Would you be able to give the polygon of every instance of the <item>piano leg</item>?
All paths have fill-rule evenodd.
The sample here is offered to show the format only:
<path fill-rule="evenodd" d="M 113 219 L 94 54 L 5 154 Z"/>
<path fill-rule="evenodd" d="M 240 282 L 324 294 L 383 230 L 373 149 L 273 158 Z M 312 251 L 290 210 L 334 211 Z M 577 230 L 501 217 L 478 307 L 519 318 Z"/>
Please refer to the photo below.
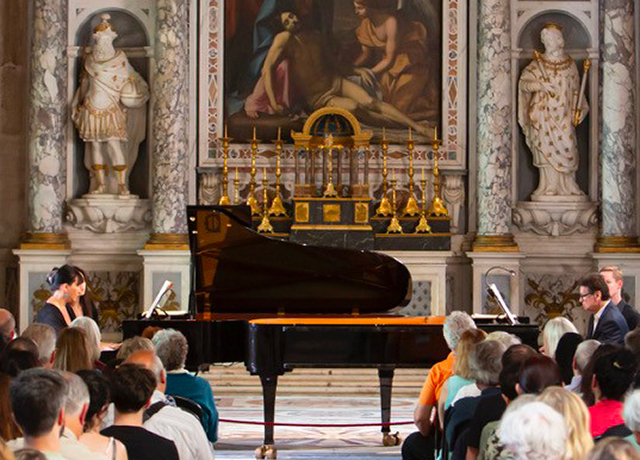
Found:
<path fill-rule="evenodd" d="M 264 427 L 264 445 L 260 448 L 264 456 L 274 459 L 277 455 L 277 451 L 274 446 L 274 428 L 273 423 L 275 420 L 275 406 L 277 382 L 278 376 L 276 375 L 261 375 L 260 377 L 263 391 L 263 400 L 264 422 L 266 423 Z M 258 449 L 256 452 L 256 458 L 265 458 L 258 456 Z"/>
<path fill-rule="evenodd" d="M 391 406 L 392 386 L 394 374 L 394 369 L 378 369 L 380 385 L 381 407 L 381 417 L 382 423 L 389 423 L 391 416 Z M 394 434 L 390 434 L 390 426 L 384 425 L 381 429 L 383 436 L 383 446 L 390 446 L 399 445 L 400 439 L 397 432 Z"/>

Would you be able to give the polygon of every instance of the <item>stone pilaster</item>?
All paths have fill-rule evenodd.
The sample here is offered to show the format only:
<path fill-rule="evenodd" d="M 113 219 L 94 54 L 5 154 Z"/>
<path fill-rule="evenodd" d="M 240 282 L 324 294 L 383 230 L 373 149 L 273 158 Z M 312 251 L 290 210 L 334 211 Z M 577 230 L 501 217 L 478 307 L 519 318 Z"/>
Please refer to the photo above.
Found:
<path fill-rule="evenodd" d="M 518 251 L 511 232 L 512 204 L 511 179 L 512 175 L 511 128 L 512 106 L 511 74 L 510 21 L 510 0 L 481 0 L 479 5 L 478 22 L 478 71 L 477 140 L 477 164 L 478 172 L 477 197 L 478 227 L 477 236 L 473 246 L 475 251 L 504 252 Z"/>
<path fill-rule="evenodd" d="M 636 223 L 636 180 L 635 71 L 635 53 L 634 4 L 633 0 L 602 0 L 603 30 L 603 41 L 601 48 L 603 74 L 602 85 L 602 140 L 601 147 L 602 195 L 602 226 L 596 247 L 597 252 L 640 252 L 637 236 Z"/>
<path fill-rule="evenodd" d="M 67 20 L 67 0 L 34 0 L 33 10 L 32 45 L 30 61 L 29 125 L 28 144 L 29 161 L 28 168 L 28 225 L 29 233 L 21 245 L 22 249 L 63 249 L 69 244 L 66 235 L 62 231 L 66 176 L 65 143 L 65 126 L 67 119 L 67 61 L 66 56 Z"/>
<path fill-rule="evenodd" d="M 157 27 L 155 51 L 156 66 L 153 87 L 153 205 L 152 234 L 147 249 L 187 249 L 186 209 L 188 198 L 187 174 L 189 166 L 188 146 L 189 98 L 189 0 L 159 0 L 157 6 Z"/>

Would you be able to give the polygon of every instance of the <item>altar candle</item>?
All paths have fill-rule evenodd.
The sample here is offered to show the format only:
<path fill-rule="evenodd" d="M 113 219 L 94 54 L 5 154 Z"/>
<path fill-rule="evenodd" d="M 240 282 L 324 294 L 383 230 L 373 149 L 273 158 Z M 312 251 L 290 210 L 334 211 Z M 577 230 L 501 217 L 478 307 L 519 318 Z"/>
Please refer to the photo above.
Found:
<path fill-rule="evenodd" d="M 434 125 L 434 140 L 438 141 L 437 129 L 437 125 L 438 124 Z"/>
<path fill-rule="evenodd" d="M 254 123 L 252 131 L 253 140 L 256 140 L 256 128 Z"/>
<path fill-rule="evenodd" d="M 237 168 L 236 166 L 235 171 L 235 179 L 238 180 L 239 178 L 238 166 Z"/>
<path fill-rule="evenodd" d="M 386 130 L 384 126 L 382 129 L 382 140 L 386 140 Z"/>
<path fill-rule="evenodd" d="M 425 179 L 425 169 L 423 166 L 422 171 L 422 181 L 426 180 Z"/>
<path fill-rule="evenodd" d="M 409 131 L 408 140 L 412 140 L 412 131 L 411 127 L 409 127 Z"/>
<path fill-rule="evenodd" d="M 281 139 L 281 129 L 282 128 L 278 127 L 277 136 L 277 140 L 280 141 Z"/>
<path fill-rule="evenodd" d="M 267 169 L 265 166 L 263 169 L 263 179 L 266 180 L 267 173 Z"/>
<path fill-rule="evenodd" d="M 395 169 L 392 169 L 392 179 L 395 181 L 396 180 Z"/>
<path fill-rule="evenodd" d="M 227 138 L 227 125 L 225 122 L 224 129 L 224 138 Z"/>

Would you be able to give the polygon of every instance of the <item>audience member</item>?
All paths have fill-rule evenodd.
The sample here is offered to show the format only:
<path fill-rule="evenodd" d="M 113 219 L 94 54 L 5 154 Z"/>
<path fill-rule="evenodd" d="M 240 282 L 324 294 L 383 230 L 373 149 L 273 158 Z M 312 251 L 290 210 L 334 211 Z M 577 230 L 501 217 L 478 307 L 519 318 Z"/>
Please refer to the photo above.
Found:
<path fill-rule="evenodd" d="M 572 365 L 573 371 L 573 377 L 570 383 L 565 387 L 570 391 L 574 392 L 580 396 L 585 400 L 581 390 L 582 377 L 586 370 L 590 360 L 594 353 L 601 345 L 598 341 L 591 339 L 583 341 L 579 344 L 576 350 Z"/>
<path fill-rule="evenodd" d="M 159 331 L 163 329 L 163 328 L 155 326 L 147 326 L 143 331 L 141 335 L 142 335 L 143 338 L 148 338 L 146 339 L 152 340 L 155 334 Z"/>
<path fill-rule="evenodd" d="M 591 419 L 591 434 L 594 438 L 605 435 L 606 431 L 620 425 L 625 425 L 622 417 L 623 403 L 624 398 L 632 383 L 636 367 L 636 361 L 634 356 L 629 350 L 619 347 L 615 349 L 598 357 L 594 364 L 592 385 L 596 403 L 589 408 Z"/>
<path fill-rule="evenodd" d="M 72 321 L 71 326 L 72 328 L 76 327 L 84 331 L 87 339 L 89 353 L 95 368 L 100 370 L 104 370 L 106 366 L 100 361 L 101 349 L 101 333 L 98 325 L 90 316 L 83 316 L 77 318 Z"/>
<path fill-rule="evenodd" d="M 53 327 L 58 335 L 62 329 L 69 327 L 75 316 L 72 308 L 67 304 L 75 304 L 81 292 L 82 277 L 75 267 L 68 265 L 63 265 L 62 267 L 53 269 L 47 277 L 47 282 L 53 294 L 47 300 L 44 306 L 39 310 L 35 322 L 47 324 Z"/>
<path fill-rule="evenodd" d="M 526 359 L 523 363 L 519 373 L 518 382 L 516 389 L 520 394 L 524 393 L 529 394 L 539 394 L 548 387 L 553 386 L 562 386 L 562 377 L 557 363 L 552 359 L 541 354 L 537 354 Z"/>
<path fill-rule="evenodd" d="M 166 382 L 166 374 L 161 360 L 151 351 L 141 350 L 130 355 L 126 362 L 140 365 L 152 371 L 156 379 L 157 385 L 151 399 L 151 404 L 145 411 L 143 427 L 156 434 L 172 440 L 175 444 L 181 459 L 206 460 L 213 458 L 213 449 L 199 420 L 193 415 L 175 406 L 173 402 L 165 396 Z"/>
<path fill-rule="evenodd" d="M 179 456 L 174 443 L 143 428 L 143 411 L 148 406 L 156 384 L 155 379 L 152 372 L 137 365 L 131 364 L 123 364 L 114 371 L 111 381 L 112 395 L 115 408 L 115 418 L 114 425 L 103 430 L 101 434 L 105 436 L 111 436 L 121 441 L 126 447 L 129 457 L 136 460 L 178 460 Z"/>
<path fill-rule="evenodd" d="M 19 437 L 23 434 L 22 433 L 13 416 L 10 401 L 9 390 L 11 382 L 11 377 L 6 374 L 0 373 L 0 438 L 6 441 L 10 441 Z"/>
<path fill-rule="evenodd" d="M 94 368 L 92 357 L 90 353 L 86 335 L 82 329 L 69 327 L 61 330 L 56 345 L 56 354 L 54 359 L 53 368 L 59 370 L 75 373 L 80 370 Z"/>
<path fill-rule="evenodd" d="M 507 350 L 510 346 L 521 344 L 520 338 L 513 334 L 508 333 L 504 331 L 494 331 L 487 335 L 486 340 L 490 340 L 501 342 Z"/>
<path fill-rule="evenodd" d="M 608 266 L 600 269 L 599 273 L 601 274 L 608 288 L 611 301 L 619 310 L 627 323 L 629 331 L 632 331 L 636 328 L 640 321 L 640 314 L 630 305 L 625 301 L 622 295 L 623 281 L 623 273 L 618 267 L 612 266 Z"/>
<path fill-rule="evenodd" d="M 5 344 L 16 338 L 16 324 L 15 319 L 12 313 L 6 309 L 0 308 L 0 335 L 4 340 Z"/>
<path fill-rule="evenodd" d="M 629 330 L 626 321 L 620 312 L 613 304 L 610 300 L 609 290 L 601 274 L 591 274 L 581 279 L 579 289 L 580 294 L 579 299 L 583 309 L 591 314 L 588 325 L 587 338 L 598 340 L 603 343 L 623 344 L 625 335 Z"/>
<path fill-rule="evenodd" d="M 435 437 L 430 435 L 432 431 L 432 412 L 435 407 L 440 396 L 442 387 L 447 379 L 452 375 L 453 367 L 457 357 L 456 353 L 460 338 L 465 331 L 476 328 L 474 321 L 468 314 L 460 311 L 454 311 L 446 319 L 443 326 L 443 335 L 448 347 L 451 351 L 445 360 L 434 365 L 430 370 L 421 390 L 418 403 L 414 411 L 414 421 L 419 431 L 413 433 L 406 438 L 402 446 L 402 457 L 406 460 L 416 460 L 428 458 L 432 458 L 435 445 Z"/>
<path fill-rule="evenodd" d="M 566 458 L 574 460 L 584 460 L 589 451 L 593 446 L 593 440 L 590 434 L 590 421 L 588 409 L 579 396 L 561 387 L 553 386 L 544 390 L 538 398 L 538 401 L 545 403 L 557 411 L 563 416 L 567 432 Z"/>
<path fill-rule="evenodd" d="M 499 439 L 514 456 L 515 460 L 563 460 L 565 457 L 567 441 L 567 430 L 562 416 L 555 410 L 546 404 L 536 401 L 521 406 L 505 415 L 498 431 Z"/>
<path fill-rule="evenodd" d="M 56 338 L 56 331 L 50 326 L 46 324 L 33 323 L 24 330 L 21 337 L 32 340 L 38 346 L 38 355 L 41 367 L 48 369 L 52 368 L 55 356 Z"/>
<path fill-rule="evenodd" d="M 4 350 L 2 350 L 6 352 L 12 350 L 23 351 L 27 351 L 33 354 L 37 357 L 39 354 L 38 346 L 33 340 L 23 337 L 18 337 L 13 340 L 7 343 Z"/>
<path fill-rule="evenodd" d="M 144 338 L 140 336 L 134 336 L 134 337 L 124 340 L 117 353 L 116 358 L 117 359 L 125 360 L 133 353 L 140 350 L 147 350 L 155 352 L 155 348 L 153 343 L 150 339 Z"/>
<path fill-rule="evenodd" d="M 17 377 L 22 371 L 38 367 L 40 363 L 37 357 L 37 350 L 36 352 L 17 349 L 11 349 L 7 347 L 2 354 L 0 361 L 0 373 L 3 373 L 11 377 Z"/>
<path fill-rule="evenodd" d="M 127 450 L 121 442 L 113 437 L 102 436 L 100 433 L 103 427 L 103 421 L 106 415 L 110 401 L 110 392 L 109 381 L 97 370 L 80 370 L 77 374 L 85 383 L 87 387 L 89 395 L 89 404 L 85 418 L 82 435 L 79 439 L 81 443 L 85 444 L 91 451 L 106 455 L 110 460 L 127 460 Z"/>
<path fill-rule="evenodd" d="M 551 358 L 555 358 L 556 349 L 560 340 L 565 333 L 577 333 L 577 329 L 567 318 L 560 316 L 548 320 L 543 329 L 543 345 L 540 351 L 545 355 Z"/>
<path fill-rule="evenodd" d="M 625 339 L 624 341 L 625 347 L 629 349 L 635 355 L 637 360 L 640 362 L 640 328 L 636 328 L 625 335 Z"/>
<path fill-rule="evenodd" d="M 574 359 L 577 348 L 583 340 L 582 336 L 579 333 L 567 332 L 559 339 L 556 349 L 554 358 L 560 369 L 564 384 L 568 385 L 571 383 L 574 376 Z"/>
<path fill-rule="evenodd" d="M 615 437 L 611 437 L 598 442 L 592 451 L 588 455 L 587 460 L 640 460 L 640 456 L 631 443 L 623 439 Z"/>
<path fill-rule="evenodd" d="M 611 344 L 602 344 L 596 348 L 584 369 L 581 380 L 580 389 L 583 400 L 588 407 L 593 406 L 596 402 L 593 390 L 594 367 L 598 357 L 618 349 L 618 346 Z"/>
<path fill-rule="evenodd" d="M 29 448 L 24 448 L 22 449 L 18 449 L 14 454 L 15 460 L 47 460 L 47 457 L 41 452 L 37 450 Z"/>
<path fill-rule="evenodd" d="M 52 370 L 36 369 L 32 369 L 22 372 L 12 383 L 10 389 L 10 399 L 15 419 L 24 434 L 24 447 L 36 449 L 45 454 L 48 459 L 64 459 L 61 453 L 60 438 L 64 425 L 64 406 L 67 394 L 66 384 L 63 378 L 59 373 Z M 10 447 L 18 440 L 9 442 Z"/>
<path fill-rule="evenodd" d="M 636 389 L 628 395 L 625 401 L 623 411 L 623 417 L 626 426 L 633 434 L 625 439 L 633 443 L 636 449 L 640 449 L 640 390 Z"/>
<path fill-rule="evenodd" d="M 216 408 L 211 387 L 207 381 L 188 372 L 185 368 L 188 346 L 187 340 L 181 332 L 171 329 L 165 329 L 155 334 L 153 341 L 157 355 L 161 360 L 167 372 L 166 394 L 178 396 L 189 399 L 199 404 L 203 410 L 202 423 L 208 438 L 213 443 L 217 442 L 218 430 L 218 412 Z"/>

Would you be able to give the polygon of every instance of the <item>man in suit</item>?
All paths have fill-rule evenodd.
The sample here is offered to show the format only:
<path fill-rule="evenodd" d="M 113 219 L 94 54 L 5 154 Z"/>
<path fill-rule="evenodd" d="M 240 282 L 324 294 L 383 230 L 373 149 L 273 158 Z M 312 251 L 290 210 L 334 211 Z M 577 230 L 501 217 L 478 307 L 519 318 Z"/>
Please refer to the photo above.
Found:
<path fill-rule="evenodd" d="M 627 323 L 622 315 L 615 305 L 611 302 L 608 288 L 606 282 L 601 274 L 594 273 L 582 278 L 579 285 L 579 300 L 583 309 L 591 314 L 589 321 L 587 333 L 587 339 L 594 339 L 604 343 L 611 343 L 624 345 L 624 339 L 625 335 L 629 330 Z"/>
<path fill-rule="evenodd" d="M 621 312 L 626 321 L 630 331 L 634 330 L 639 323 L 640 325 L 640 314 L 622 298 L 623 277 L 623 273 L 618 267 L 612 266 L 607 267 L 603 267 L 599 272 L 603 277 L 608 287 L 611 301 Z"/>

